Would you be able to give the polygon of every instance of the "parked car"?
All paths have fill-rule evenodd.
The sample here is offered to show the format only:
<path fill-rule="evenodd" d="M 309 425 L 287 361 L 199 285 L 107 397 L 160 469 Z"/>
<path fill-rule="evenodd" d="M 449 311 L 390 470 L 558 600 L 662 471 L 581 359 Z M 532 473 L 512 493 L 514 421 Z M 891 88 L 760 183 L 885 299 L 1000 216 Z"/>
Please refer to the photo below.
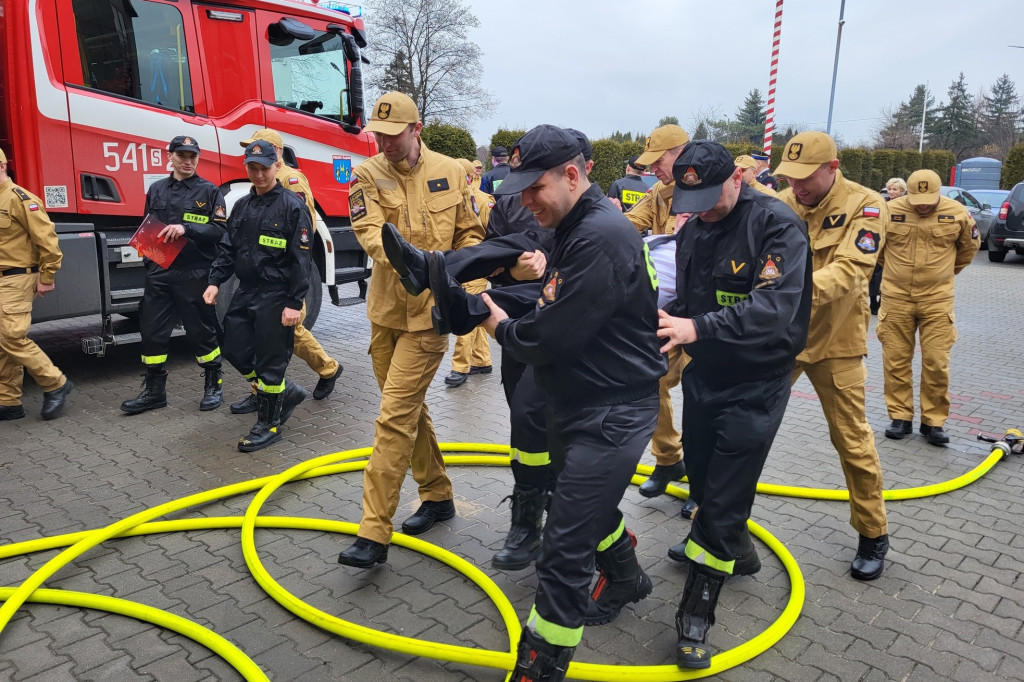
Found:
<path fill-rule="evenodd" d="M 988 237 L 988 252 L 989 260 L 993 262 L 1003 262 L 1008 252 L 1013 249 L 1017 255 L 1024 256 L 1024 181 L 1011 188 L 1007 197 L 998 210 L 996 222 Z"/>
<path fill-rule="evenodd" d="M 996 216 L 991 204 L 980 201 L 975 195 L 974 190 L 970 192 L 958 187 L 943 186 L 940 190 L 941 194 L 962 203 L 974 219 L 979 229 L 982 248 L 987 244 L 988 237 L 996 220 Z"/>

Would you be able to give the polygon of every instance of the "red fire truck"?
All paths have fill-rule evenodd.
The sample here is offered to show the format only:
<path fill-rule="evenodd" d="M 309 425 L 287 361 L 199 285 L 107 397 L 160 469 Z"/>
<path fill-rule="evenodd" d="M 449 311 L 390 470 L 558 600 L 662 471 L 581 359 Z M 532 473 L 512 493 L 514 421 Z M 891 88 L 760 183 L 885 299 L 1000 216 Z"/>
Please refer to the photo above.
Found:
<path fill-rule="evenodd" d="M 102 354 L 107 346 L 139 338 L 137 334 L 114 334 L 114 315 L 136 318 L 144 280 L 141 258 L 127 242 L 141 221 L 147 186 L 168 173 L 166 143 L 177 134 L 195 137 L 203 151 L 199 174 L 223 188 L 229 207 L 249 190 L 239 143 L 259 128 L 270 127 L 283 134 L 285 162 L 305 172 L 314 191 L 318 211 L 313 277 L 307 302 L 307 327 L 317 318 L 324 284 L 335 304 L 341 304 L 337 285 L 356 281 L 363 297 L 369 261 L 352 235 L 348 214 L 348 184 L 353 167 L 377 151 L 372 135 L 362 131 L 363 97 L 360 49 L 367 44 L 359 7 L 327 0 L 0 0 L 0 141 L 15 181 L 41 197 L 57 228 L 64 257 L 55 292 L 36 302 L 36 321 L 101 315 L 102 335 L 82 339 L 85 352 Z"/>

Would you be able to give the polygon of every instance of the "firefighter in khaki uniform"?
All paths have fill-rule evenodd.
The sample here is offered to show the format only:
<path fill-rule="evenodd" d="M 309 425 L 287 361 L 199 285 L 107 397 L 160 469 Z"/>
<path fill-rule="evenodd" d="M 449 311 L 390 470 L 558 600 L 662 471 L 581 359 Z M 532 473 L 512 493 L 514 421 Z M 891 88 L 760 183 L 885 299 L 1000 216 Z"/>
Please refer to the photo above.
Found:
<path fill-rule="evenodd" d="M 649 230 L 655 235 L 670 235 L 690 216 L 686 214 L 672 215 L 671 208 L 674 189 L 673 165 L 689 141 L 689 135 L 680 127 L 672 124 L 656 128 L 645 142 L 645 152 L 636 159 L 636 166 L 646 166 L 660 179 L 653 187 L 625 216 L 641 232 Z M 657 463 L 650 477 L 638 490 L 644 497 L 657 497 L 665 492 L 670 482 L 682 479 L 685 475 L 685 467 L 682 458 L 682 437 L 676 425 L 670 391 L 680 384 L 683 369 L 689 363 L 689 357 L 679 344 L 667 352 L 668 370 L 659 382 L 659 409 L 658 420 L 651 444 L 652 453 Z M 696 505 L 686 502 L 683 508 L 683 517 L 691 518 Z"/>
<path fill-rule="evenodd" d="M 791 186 L 778 194 L 807 224 L 813 260 L 814 286 L 810 324 L 805 349 L 797 357 L 793 381 L 806 372 L 819 398 L 829 426 L 832 445 L 837 449 L 849 492 L 852 524 L 859 534 L 858 550 L 851 567 L 852 578 L 871 581 L 881 575 L 888 546 L 887 521 L 883 497 L 882 473 L 873 434 L 865 416 L 866 342 L 869 315 L 867 289 L 883 239 L 888 210 L 878 193 L 845 179 L 838 169 L 837 148 L 832 138 L 823 132 L 803 132 L 792 138 L 786 146 L 776 174 L 787 178 Z"/>
<path fill-rule="evenodd" d="M 314 400 L 323 400 L 333 392 L 337 379 L 343 371 L 342 365 L 336 360 L 330 357 L 308 329 L 304 327 L 303 322 L 306 316 L 306 305 L 303 301 L 298 324 L 294 327 L 294 343 L 293 354 L 305 362 L 319 377 L 317 384 L 312 393 Z M 277 131 L 270 129 L 262 129 L 255 132 L 250 139 L 244 140 L 239 143 L 243 148 L 258 140 L 269 142 L 275 149 L 279 162 L 276 178 L 284 188 L 292 191 L 300 196 L 309 210 L 314 233 L 316 229 L 316 214 L 313 194 L 307 179 L 302 172 L 285 164 L 283 157 L 284 140 Z M 240 415 L 257 411 L 257 384 L 253 382 L 251 394 L 246 398 L 232 404 L 228 407 L 232 413 Z"/>
<path fill-rule="evenodd" d="M 486 332 L 481 328 L 476 328 L 472 333 L 457 338 L 452 360 L 452 371 L 445 379 L 445 385 L 455 388 L 463 385 L 470 375 L 493 373 L 489 341 Z M 474 166 L 472 162 L 466 159 L 457 159 L 466 172 L 466 179 L 472 193 L 471 200 L 473 208 L 486 231 L 491 209 L 494 205 L 494 199 L 473 184 Z M 483 293 L 487 288 L 487 279 L 479 279 L 470 282 L 466 282 L 463 286 L 468 293 L 475 294 Z"/>
<path fill-rule="evenodd" d="M 956 337 L 954 321 L 954 277 L 971 263 L 980 246 L 980 237 L 977 225 L 964 206 L 952 199 L 940 196 L 941 179 L 933 170 L 918 170 L 907 179 L 909 194 L 890 201 L 882 282 L 883 296 L 876 333 L 882 345 L 885 399 L 891 423 L 884 434 L 890 439 L 900 439 L 911 433 L 914 414 L 912 365 L 916 333 L 919 328 L 921 350 L 920 431 L 933 446 L 950 442 L 943 429 L 949 410 L 949 354 Z"/>
<path fill-rule="evenodd" d="M 742 176 L 745 183 L 756 191 L 773 197 L 777 197 L 777 193 L 770 187 L 762 183 L 757 180 L 757 173 L 758 163 L 751 155 L 741 155 L 735 158 L 736 166 L 743 170 Z"/>
<path fill-rule="evenodd" d="M 47 420 L 59 417 L 73 385 L 28 335 L 34 298 L 55 290 L 54 278 L 61 265 L 62 257 L 54 225 L 49 219 L 39 199 L 13 183 L 9 176 L 6 154 L 0 149 L 0 420 L 14 420 L 26 416 L 21 401 L 23 369 L 27 371 L 43 390 L 42 418 Z"/>
<path fill-rule="evenodd" d="M 380 231 L 385 223 L 393 223 L 407 241 L 422 249 L 445 250 L 477 244 L 484 234 L 474 210 L 464 171 L 457 161 L 428 149 L 419 138 L 422 125 L 414 102 L 403 93 L 389 92 L 376 101 L 366 130 L 375 133 L 382 152 L 356 167 L 350 186 L 350 213 L 354 233 L 375 264 L 368 295 L 367 313 L 371 323 L 370 352 L 374 373 L 381 389 L 381 405 L 370 460 L 364 471 L 363 514 L 355 542 L 338 556 L 339 563 L 363 568 L 386 561 L 402 481 L 411 464 L 422 502 L 417 512 L 402 524 L 402 531 L 413 536 L 427 531 L 437 521 L 455 516 L 451 487 L 423 397 L 448 347 L 448 338 L 434 333 L 431 318 L 431 296 L 409 296 L 383 250 Z"/>

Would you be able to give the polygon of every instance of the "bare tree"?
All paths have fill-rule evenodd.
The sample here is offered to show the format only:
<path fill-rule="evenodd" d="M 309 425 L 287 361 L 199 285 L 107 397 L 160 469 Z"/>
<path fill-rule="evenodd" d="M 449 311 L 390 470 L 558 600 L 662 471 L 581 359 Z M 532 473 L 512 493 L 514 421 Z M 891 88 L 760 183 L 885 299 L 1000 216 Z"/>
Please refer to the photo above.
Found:
<path fill-rule="evenodd" d="M 479 20 L 461 0 L 371 0 L 367 5 L 366 21 L 370 44 L 367 49 L 373 65 L 369 82 L 378 95 L 390 90 L 404 91 L 416 102 L 422 120 L 466 126 L 471 120 L 485 116 L 497 105 L 492 96 L 479 86 L 482 68 L 480 47 L 468 38 L 468 31 L 479 26 Z"/>

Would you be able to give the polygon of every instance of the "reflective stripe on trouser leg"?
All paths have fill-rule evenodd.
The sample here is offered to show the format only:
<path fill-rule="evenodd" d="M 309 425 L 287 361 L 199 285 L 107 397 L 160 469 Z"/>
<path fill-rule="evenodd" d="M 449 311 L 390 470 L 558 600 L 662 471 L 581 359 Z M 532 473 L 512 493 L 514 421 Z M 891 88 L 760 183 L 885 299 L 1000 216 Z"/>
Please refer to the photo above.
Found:
<path fill-rule="evenodd" d="M 142 361 L 147 367 L 157 365 L 163 365 L 167 360 L 168 355 L 164 354 L 165 355 L 160 355 L 152 356 L 142 355 L 141 358 Z"/>
<path fill-rule="evenodd" d="M 723 560 L 716 557 L 696 543 L 692 539 L 688 539 L 685 548 L 685 553 L 687 557 L 696 563 L 702 564 L 719 571 L 731 575 L 735 564 L 735 560 Z"/>
<path fill-rule="evenodd" d="M 510 448 L 510 461 L 518 462 L 526 466 L 545 466 L 550 464 L 550 452 L 533 453 L 521 451 L 517 448 Z"/>
<path fill-rule="evenodd" d="M 814 363 L 798 363 L 793 375 L 795 379 L 801 371 L 806 372 L 817 394 L 829 426 L 830 438 L 839 455 L 850 496 L 851 514 L 850 523 L 858 533 L 867 537 L 877 537 L 887 533 L 886 511 L 882 495 L 883 478 L 873 433 L 866 419 L 865 388 L 866 371 L 861 357 L 825 359 Z"/>
<path fill-rule="evenodd" d="M 279 394 L 284 392 L 286 385 L 285 381 L 278 384 L 269 385 L 263 382 L 264 381 L 259 379 L 257 389 L 265 393 L 272 394 Z"/>
<path fill-rule="evenodd" d="M 615 530 L 601 541 L 597 546 L 597 552 L 605 551 L 618 539 L 622 536 L 625 531 L 624 517 Z"/>
<path fill-rule="evenodd" d="M 679 385 L 683 369 L 689 361 L 689 356 L 677 345 L 668 351 L 668 370 L 659 382 L 659 412 L 657 425 L 651 443 L 651 450 L 657 464 L 661 466 L 670 466 L 682 460 L 682 437 L 676 426 L 672 397 L 670 391 Z"/>
<path fill-rule="evenodd" d="M 212 351 L 208 354 L 196 357 L 197 363 L 201 365 L 205 363 L 208 363 L 220 358 L 221 352 L 219 346 Z"/>
<path fill-rule="evenodd" d="M 918 323 L 915 304 L 886 296 L 879 311 L 876 333 L 882 347 L 884 397 L 889 418 L 910 421 L 914 420 L 913 385 L 913 362 L 915 347 L 915 335 Z"/>
<path fill-rule="evenodd" d="M 443 500 L 452 498 L 451 484 L 445 472 L 443 461 L 423 399 L 448 346 L 448 337 L 435 335 L 432 330 L 413 332 L 391 329 L 371 322 L 370 354 L 374 373 L 381 390 L 380 413 L 375 423 L 374 443 L 369 462 L 364 470 L 363 495 L 363 512 L 358 536 L 381 543 L 389 543 L 393 529 L 392 518 L 397 508 L 402 483 L 411 463 L 414 476 L 419 484 L 421 499 Z"/>
<path fill-rule="evenodd" d="M 656 392 L 648 397 L 625 404 L 598 407 L 574 406 L 549 412 L 548 434 L 553 465 L 563 463 L 553 495 L 551 508 L 545 524 L 541 553 L 536 562 L 537 588 L 535 607 L 539 617 L 569 630 L 583 626 L 593 575 L 597 545 L 623 524 L 618 506 L 653 432 L 657 418 L 658 402 Z"/>
<path fill-rule="evenodd" d="M 569 628 L 561 626 L 541 618 L 538 614 L 535 606 L 533 606 L 526 622 L 526 626 L 547 642 L 555 646 L 574 647 L 580 643 L 583 631 L 583 626 Z"/>
<path fill-rule="evenodd" d="M 945 300 L 918 304 L 919 331 L 921 350 L 921 382 L 919 392 L 920 398 L 921 424 L 940 427 L 944 425 L 949 413 L 950 406 L 949 395 L 949 361 L 951 349 L 957 338 L 953 308 L 953 298 Z"/>

